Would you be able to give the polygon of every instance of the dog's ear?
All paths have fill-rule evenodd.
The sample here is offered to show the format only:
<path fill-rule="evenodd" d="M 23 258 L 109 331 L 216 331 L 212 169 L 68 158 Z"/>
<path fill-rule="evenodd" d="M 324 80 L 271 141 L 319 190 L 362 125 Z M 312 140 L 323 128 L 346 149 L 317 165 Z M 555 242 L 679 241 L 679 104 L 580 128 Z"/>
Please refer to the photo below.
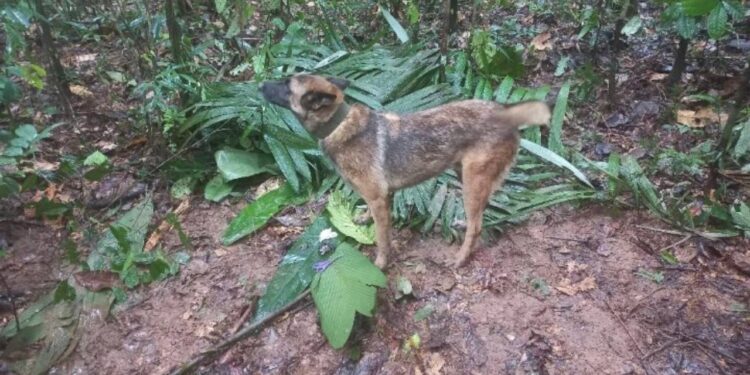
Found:
<path fill-rule="evenodd" d="M 323 92 L 316 91 L 312 91 L 304 94 L 300 99 L 300 103 L 303 108 L 307 110 L 316 111 L 324 107 L 329 106 L 335 102 L 336 95 L 330 94 Z"/>
<path fill-rule="evenodd" d="M 330 77 L 326 79 L 331 83 L 338 87 L 339 89 L 343 91 L 344 90 L 348 87 L 350 83 L 348 80 L 340 78 Z"/>

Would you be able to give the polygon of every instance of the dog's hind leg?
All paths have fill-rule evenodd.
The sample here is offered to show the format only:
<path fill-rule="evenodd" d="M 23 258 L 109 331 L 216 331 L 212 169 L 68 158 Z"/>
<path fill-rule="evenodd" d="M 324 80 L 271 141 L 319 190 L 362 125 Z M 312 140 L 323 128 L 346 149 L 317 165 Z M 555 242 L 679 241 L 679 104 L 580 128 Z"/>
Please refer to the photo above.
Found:
<path fill-rule="evenodd" d="M 482 227 L 483 213 L 490 196 L 497 187 L 501 186 L 505 176 L 512 165 L 517 143 L 513 142 L 505 142 L 491 148 L 475 149 L 465 155 L 462 161 L 462 173 L 464 204 L 467 222 L 466 234 L 462 245 L 455 259 L 454 266 L 459 267 L 464 265 L 469 258 L 479 238 Z"/>

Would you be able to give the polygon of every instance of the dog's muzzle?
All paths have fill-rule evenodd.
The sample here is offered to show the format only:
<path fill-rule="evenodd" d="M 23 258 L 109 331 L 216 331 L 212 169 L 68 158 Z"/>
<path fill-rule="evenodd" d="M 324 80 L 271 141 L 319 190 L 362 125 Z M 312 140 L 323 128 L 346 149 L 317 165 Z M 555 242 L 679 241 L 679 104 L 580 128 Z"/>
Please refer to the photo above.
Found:
<path fill-rule="evenodd" d="M 270 81 L 262 84 L 261 89 L 264 98 L 268 101 L 274 104 L 287 108 L 291 107 L 290 106 L 289 98 L 291 94 L 291 90 L 289 89 L 287 81 Z"/>

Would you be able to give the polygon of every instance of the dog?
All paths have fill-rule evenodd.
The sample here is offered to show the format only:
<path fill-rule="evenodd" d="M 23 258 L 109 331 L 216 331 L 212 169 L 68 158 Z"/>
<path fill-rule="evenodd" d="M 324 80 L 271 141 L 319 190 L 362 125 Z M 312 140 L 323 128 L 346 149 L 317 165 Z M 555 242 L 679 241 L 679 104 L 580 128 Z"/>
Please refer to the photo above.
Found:
<path fill-rule="evenodd" d="M 285 80 L 264 82 L 261 87 L 262 94 L 267 101 L 291 110 L 310 133 L 318 139 L 322 150 L 332 161 L 338 172 L 365 200 L 376 227 L 377 254 L 375 265 L 383 269 L 388 263 L 391 224 L 390 197 L 397 190 L 415 185 L 440 174 L 450 168 L 455 168 L 462 182 L 463 197 L 467 223 L 465 237 L 453 263 L 457 267 L 464 265 L 469 258 L 480 235 L 484 210 L 492 193 L 501 186 L 514 163 L 519 146 L 520 130 L 523 126 L 543 126 L 548 124 L 551 116 L 548 105 L 540 101 L 529 101 L 511 105 L 479 100 L 463 100 L 409 114 L 400 114 L 376 111 L 361 104 L 346 104 L 344 93 L 350 82 L 344 79 L 307 74 L 297 74 Z"/>

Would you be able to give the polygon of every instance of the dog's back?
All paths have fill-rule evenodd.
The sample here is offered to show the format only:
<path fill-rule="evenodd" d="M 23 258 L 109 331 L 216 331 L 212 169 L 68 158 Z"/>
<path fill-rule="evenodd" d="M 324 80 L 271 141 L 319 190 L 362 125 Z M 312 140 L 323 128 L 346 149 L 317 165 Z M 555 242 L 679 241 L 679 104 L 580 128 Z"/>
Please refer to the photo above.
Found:
<path fill-rule="evenodd" d="M 518 146 L 519 128 L 524 125 L 544 125 L 549 121 L 550 111 L 545 103 L 535 101 L 506 106 L 493 102 L 477 100 L 465 100 L 414 113 L 401 116 L 390 114 L 373 114 L 374 120 L 381 126 L 386 126 L 378 140 L 378 150 L 382 153 L 383 170 L 390 189 L 394 190 L 413 185 L 437 175 L 449 168 L 458 166 L 466 151 L 485 148 L 490 149 L 501 147 L 513 150 L 513 156 Z"/>

